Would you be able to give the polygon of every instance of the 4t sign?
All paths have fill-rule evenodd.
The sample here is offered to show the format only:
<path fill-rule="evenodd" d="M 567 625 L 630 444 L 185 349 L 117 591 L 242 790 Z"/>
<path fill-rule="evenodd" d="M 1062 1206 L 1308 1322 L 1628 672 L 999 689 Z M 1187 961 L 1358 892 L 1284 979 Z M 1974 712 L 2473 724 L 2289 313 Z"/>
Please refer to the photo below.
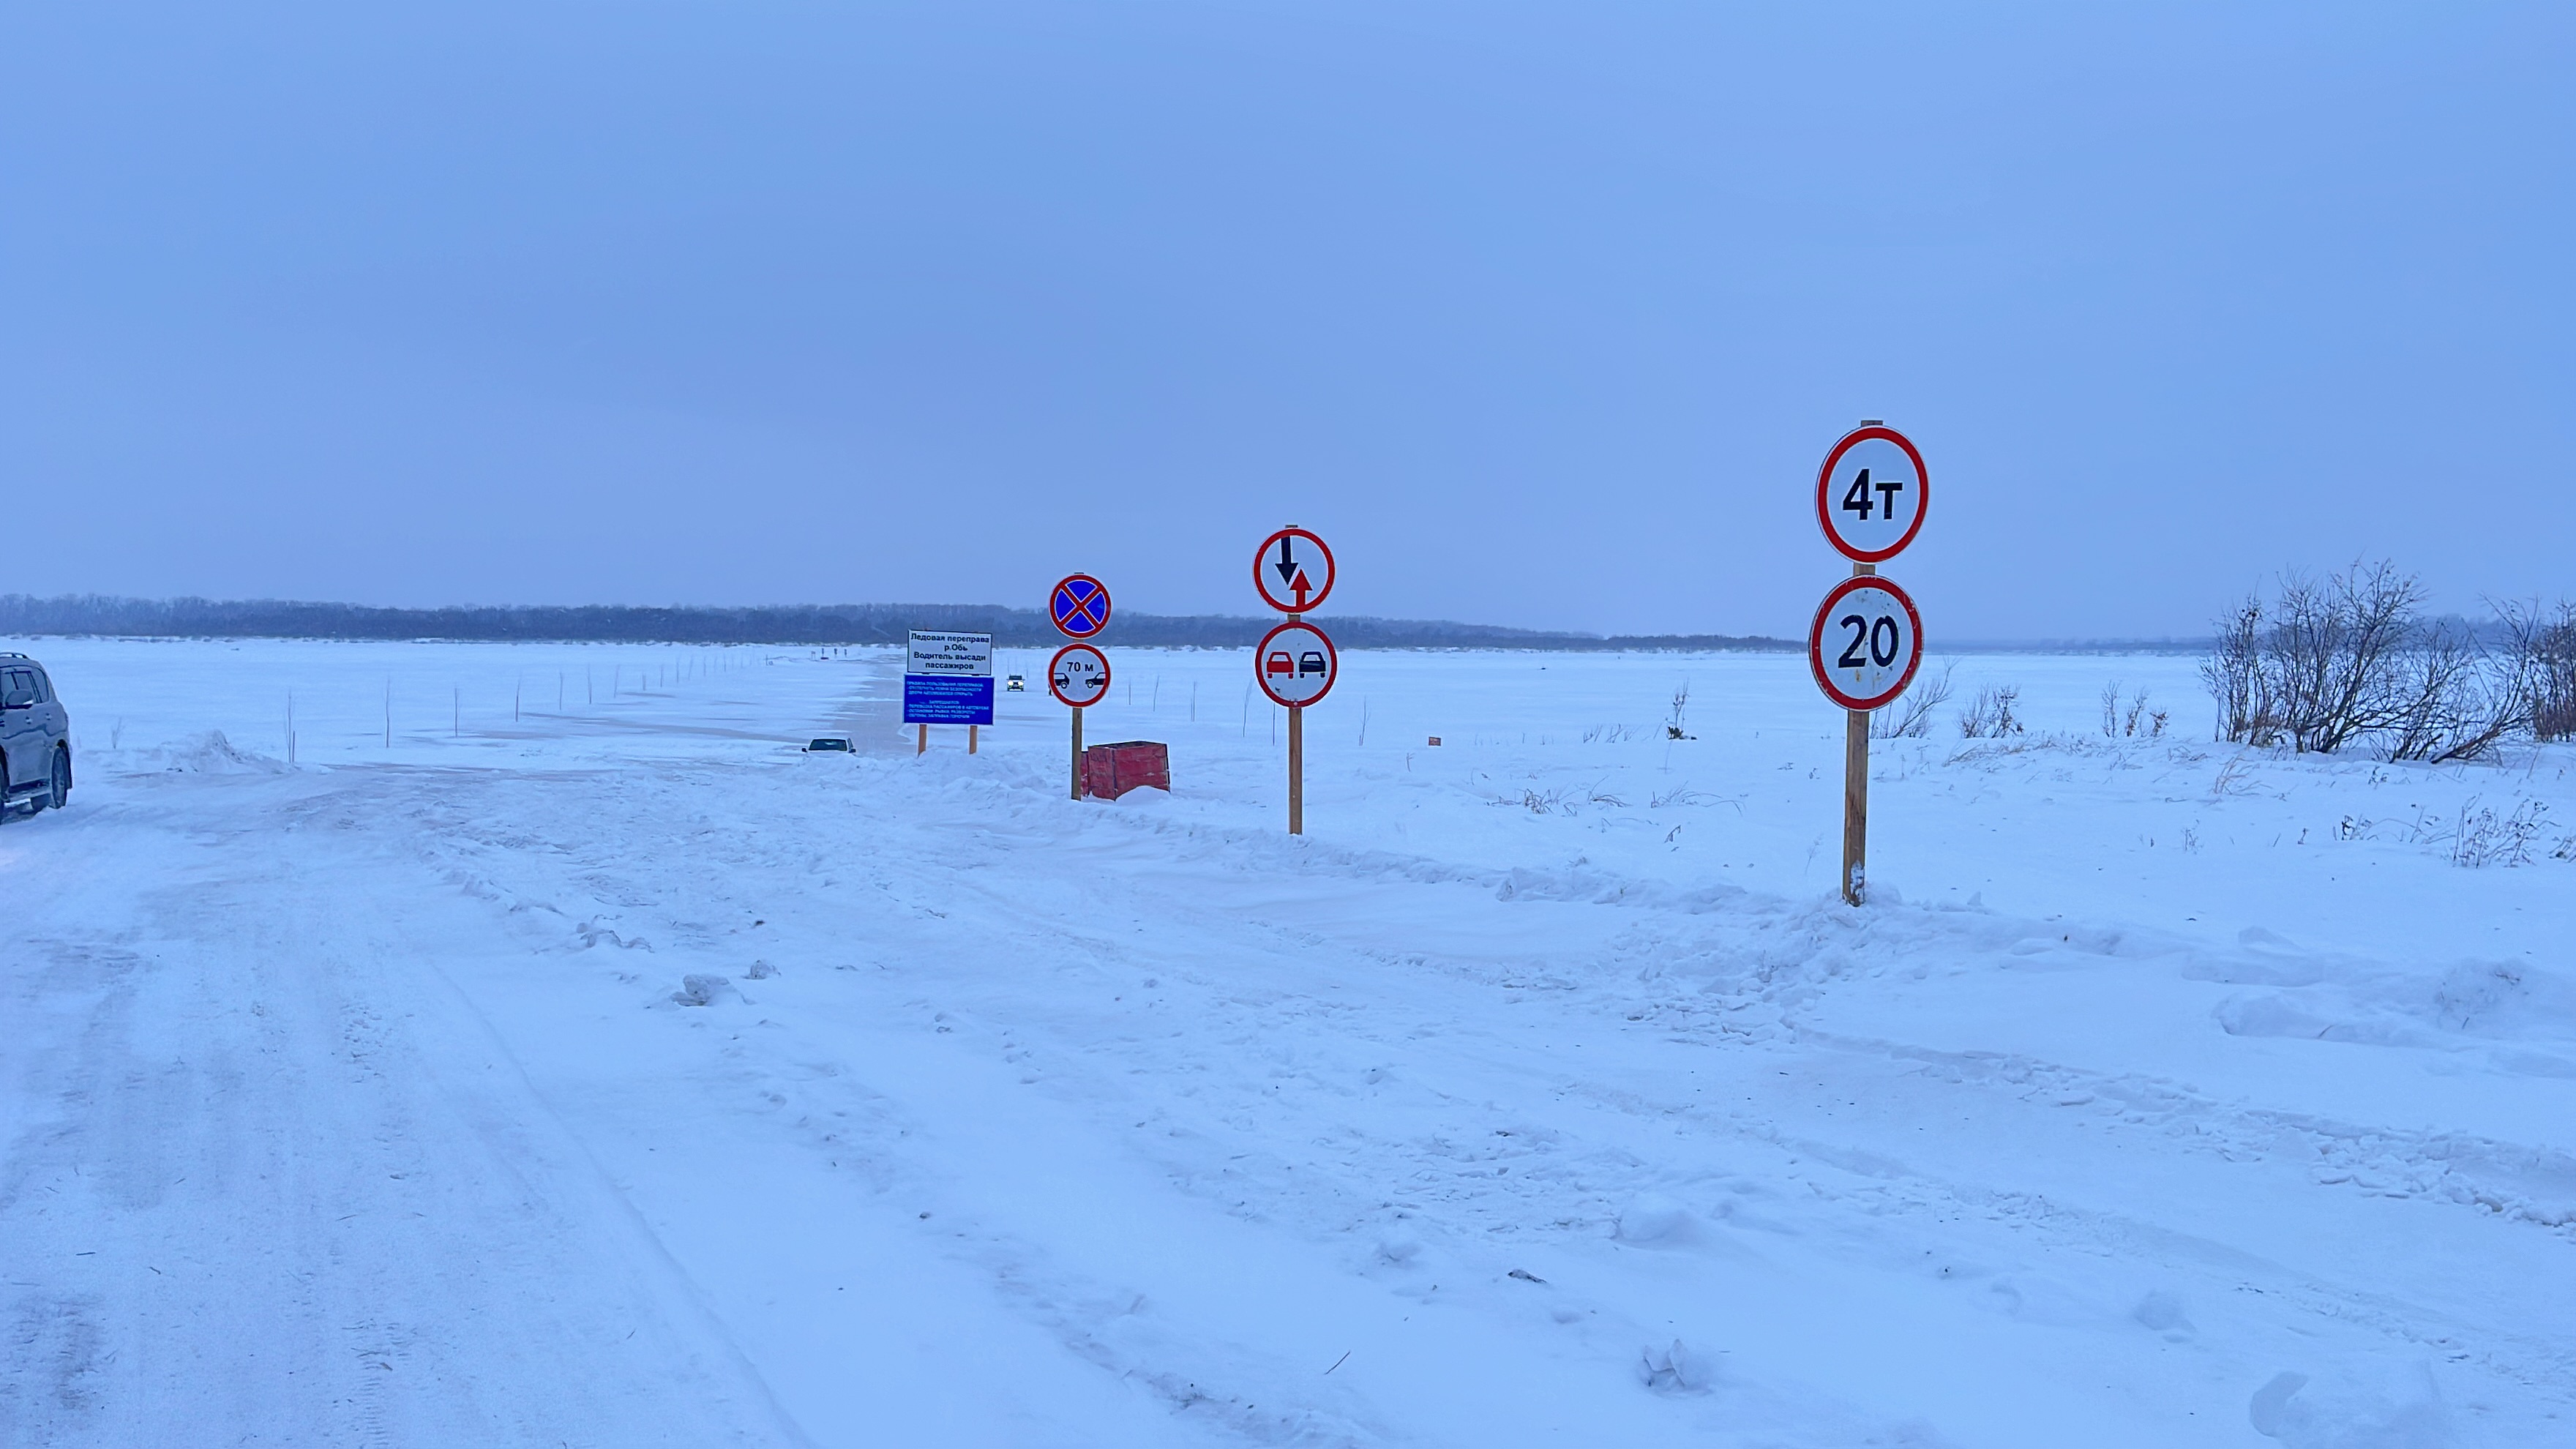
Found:
<path fill-rule="evenodd" d="M 1866 424 L 1843 437 L 1828 454 L 1817 481 L 1816 506 L 1819 523 L 1835 548 L 1855 563 L 1878 564 L 1891 558 L 1910 544 L 1922 526 L 1928 503 L 1928 479 L 1920 453 L 1904 435 L 1882 424 Z"/>

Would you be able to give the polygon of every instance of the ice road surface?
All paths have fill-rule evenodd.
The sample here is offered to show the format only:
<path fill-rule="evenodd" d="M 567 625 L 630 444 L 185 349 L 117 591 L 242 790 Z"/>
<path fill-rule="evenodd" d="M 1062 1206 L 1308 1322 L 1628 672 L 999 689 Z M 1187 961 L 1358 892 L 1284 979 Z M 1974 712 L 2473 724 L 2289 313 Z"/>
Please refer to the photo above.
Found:
<path fill-rule="evenodd" d="M 10 1445 L 1104 1445 L 2450 1446 L 2576 1444 L 2576 804 L 2563 748 L 2440 770 L 2214 748 L 2187 659 L 1973 657 L 1957 683 L 2017 682 L 2028 734 L 1880 744 L 1870 907 L 1833 902 L 1841 726 L 1793 659 L 1357 653 L 1310 725 L 1310 837 L 1285 838 L 1274 713 L 1247 696 L 1244 654 L 1124 651 L 1089 738 L 1168 740 L 1178 788 L 1102 804 L 1065 798 L 1065 714 L 1040 692 L 1012 697 L 975 758 L 953 728 L 914 758 L 888 652 L 33 640 L 75 713 L 80 777 L 70 809 L 0 826 L 10 942 L 0 1002 L 0 1441 Z M 2167 738 L 2104 737 L 2096 696 L 2114 678 L 2174 712 Z M 1689 740 L 1661 738 L 1671 695 L 1687 679 Z M 858 757 L 796 753 L 817 733 L 854 735 Z"/>

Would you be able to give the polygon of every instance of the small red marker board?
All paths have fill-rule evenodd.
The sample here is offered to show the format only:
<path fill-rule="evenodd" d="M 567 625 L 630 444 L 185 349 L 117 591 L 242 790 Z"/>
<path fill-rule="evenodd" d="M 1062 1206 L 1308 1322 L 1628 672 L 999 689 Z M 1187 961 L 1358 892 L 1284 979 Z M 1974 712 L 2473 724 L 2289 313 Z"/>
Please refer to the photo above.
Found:
<path fill-rule="evenodd" d="M 1909 545 L 1921 528 L 1928 507 L 1928 477 L 1920 453 L 1904 435 L 1882 424 L 1863 424 L 1839 440 L 1827 456 L 1817 480 L 1816 507 L 1819 524 L 1834 547 L 1853 562 L 1875 564 L 1889 560 Z"/>
<path fill-rule="evenodd" d="M 1048 672 L 1049 690 L 1062 702 L 1077 709 L 1085 708 L 1105 698 L 1111 679 L 1111 668 L 1103 652 L 1089 644 L 1075 643 L 1060 648 L 1051 660 Z"/>
<path fill-rule="evenodd" d="M 1054 624 L 1064 636 L 1086 640 L 1103 630 L 1110 618 L 1111 602 L 1109 593 L 1101 582 L 1087 574 L 1074 574 L 1060 581 L 1051 592 L 1049 611 Z"/>
<path fill-rule="evenodd" d="M 1268 605 L 1281 612 L 1302 613 L 1321 606 L 1333 587 L 1335 570 L 1332 553 L 1317 535 L 1299 527 L 1281 528 L 1262 542 L 1254 561 L 1254 576 L 1257 590 Z"/>
<path fill-rule="evenodd" d="M 1329 638 L 1314 625 L 1300 621 L 1279 625 L 1265 635 L 1254 653 L 1256 679 L 1264 693 L 1279 705 L 1295 708 L 1314 704 L 1328 694 L 1338 674 L 1337 652 Z"/>
<path fill-rule="evenodd" d="M 1867 712 L 1889 703 L 1903 693 L 1919 667 L 1924 650 L 1919 614 L 1907 593 L 1885 577 L 1870 575 L 1847 579 L 1830 590 L 1812 621 L 1808 646 L 1811 668 L 1822 691 L 1845 710 Z"/>

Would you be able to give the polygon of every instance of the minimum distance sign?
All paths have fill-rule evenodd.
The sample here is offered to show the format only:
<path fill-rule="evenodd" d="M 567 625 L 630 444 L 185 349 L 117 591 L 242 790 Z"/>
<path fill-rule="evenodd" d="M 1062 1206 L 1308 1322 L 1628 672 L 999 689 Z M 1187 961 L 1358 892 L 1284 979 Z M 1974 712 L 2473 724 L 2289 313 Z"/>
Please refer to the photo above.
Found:
<path fill-rule="evenodd" d="M 1832 546 L 1854 562 L 1876 564 L 1892 558 L 1911 543 L 1922 526 L 1928 502 L 1928 477 L 1919 450 L 1902 434 L 1881 424 L 1867 423 L 1841 438 L 1829 453 L 1818 475 L 1816 501 L 1818 519 Z"/>
<path fill-rule="evenodd" d="M 1105 699 L 1111 680 L 1111 667 L 1102 651 L 1088 644 L 1077 643 L 1061 647 L 1051 659 L 1048 675 L 1050 692 L 1062 702 L 1079 710 Z"/>
<path fill-rule="evenodd" d="M 1050 614 L 1055 627 L 1067 637 L 1085 639 L 1096 636 L 1108 623 L 1111 611 L 1111 597 L 1102 582 L 1086 574 L 1074 574 L 1060 581 L 1050 595 Z"/>
<path fill-rule="evenodd" d="M 1316 626 L 1301 621 L 1278 625 L 1264 636 L 1254 654 L 1255 679 L 1265 694 L 1280 706 L 1301 707 L 1319 702 L 1332 688 L 1338 669 L 1337 653 L 1330 639 Z"/>
<path fill-rule="evenodd" d="M 1256 552 L 1254 571 L 1256 587 L 1266 604 L 1281 612 L 1302 613 L 1321 606 L 1334 585 L 1334 561 L 1330 550 L 1316 534 L 1291 525 L 1270 535 Z"/>
<path fill-rule="evenodd" d="M 1922 659 L 1923 641 L 1919 612 L 1906 592 L 1888 579 L 1872 575 L 1849 578 L 1828 592 L 1811 625 L 1808 649 L 1812 671 L 1822 691 L 1845 710 L 1867 712 L 1895 700 L 1911 682 Z"/>

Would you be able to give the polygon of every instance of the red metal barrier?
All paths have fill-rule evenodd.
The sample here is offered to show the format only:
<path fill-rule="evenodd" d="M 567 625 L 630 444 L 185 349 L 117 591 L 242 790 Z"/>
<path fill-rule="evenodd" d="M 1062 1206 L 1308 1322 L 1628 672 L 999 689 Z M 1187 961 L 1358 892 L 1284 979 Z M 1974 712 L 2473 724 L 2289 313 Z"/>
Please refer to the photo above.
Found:
<path fill-rule="evenodd" d="M 1158 742 L 1132 741 L 1088 747 L 1084 752 L 1083 763 L 1085 794 L 1111 800 L 1134 788 L 1149 787 L 1171 790 L 1167 745 Z"/>

